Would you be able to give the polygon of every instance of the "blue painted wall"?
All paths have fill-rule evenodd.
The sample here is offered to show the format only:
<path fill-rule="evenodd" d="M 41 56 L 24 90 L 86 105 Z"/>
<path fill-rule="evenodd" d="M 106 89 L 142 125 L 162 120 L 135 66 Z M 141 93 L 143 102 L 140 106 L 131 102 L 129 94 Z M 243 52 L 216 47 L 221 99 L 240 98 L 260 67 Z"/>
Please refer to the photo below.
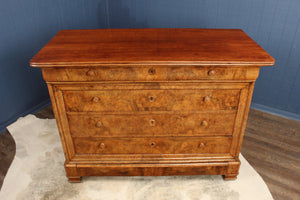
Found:
<path fill-rule="evenodd" d="M 127 28 L 241 28 L 246 32 L 276 59 L 276 66 L 262 68 L 261 73 L 256 85 L 253 100 L 256 104 L 300 115 L 300 0 L 294 0 L 172 0 L 48 0 L 0 0 L 0 127 L 0 131 L 19 116 L 35 111 L 49 103 L 48 91 L 42 79 L 40 70 L 30 68 L 28 62 L 60 29 Z"/>
<path fill-rule="evenodd" d="M 49 97 L 47 89 L 39 69 L 29 67 L 29 61 L 60 29 L 94 29 L 102 27 L 100 23 L 102 19 L 101 13 L 103 13 L 102 1 L 68 0 L 11 0 L 0 0 L 0 96 L 0 133 L 4 131 L 5 127 L 19 117 L 38 110 L 49 104 Z"/>

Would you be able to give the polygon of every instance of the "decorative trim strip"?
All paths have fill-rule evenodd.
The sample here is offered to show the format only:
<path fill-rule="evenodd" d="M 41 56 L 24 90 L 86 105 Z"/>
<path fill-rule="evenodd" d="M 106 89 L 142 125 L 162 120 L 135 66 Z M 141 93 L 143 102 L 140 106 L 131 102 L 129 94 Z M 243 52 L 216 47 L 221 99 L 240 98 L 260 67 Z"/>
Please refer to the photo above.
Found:
<path fill-rule="evenodd" d="M 6 127 L 13 123 L 14 122 L 20 117 L 23 117 L 27 115 L 28 114 L 32 114 L 37 112 L 43 109 L 51 104 L 50 98 L 43 101 L 37 105 L 34 106 L 20 113 L 18 113 L 14 116 L 6 121 L 4 123 L 0 124 L 0 134 L 6 131 Z"/>
<path fill-rule="evenodd" d="M 266 106 L 252 102 L 251 104 L 251 108 L 257 110 L 258 110 L 275 115 L 290 119 L 298 121 L 300 121 L 300 114 L 293 113 L 278 109 Z"/>

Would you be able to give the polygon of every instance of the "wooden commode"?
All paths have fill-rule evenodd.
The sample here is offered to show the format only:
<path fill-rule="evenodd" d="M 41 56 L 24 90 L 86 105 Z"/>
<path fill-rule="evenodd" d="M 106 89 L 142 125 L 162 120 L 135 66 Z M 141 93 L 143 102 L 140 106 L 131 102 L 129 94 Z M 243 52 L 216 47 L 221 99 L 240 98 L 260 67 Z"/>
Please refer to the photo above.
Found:
<path fill-rule="evenodd" d="M 101 30 L 62 30 L 30 61 L 31 67 L 40 67 L 48 87 L 65 155 L 65 169 L 70 182 L 80 182 L 81 176 L 137 176 L 186 175 L 200 175 L 204 174 L 223 175 L 226 180 L 235 179 L 238 174 L 240 163 L 239 156 L 255 81 L 258 77 L 260 66 L 274 65 L 274 59 L 241 30 L 215 29 L 105 29 Z"/>

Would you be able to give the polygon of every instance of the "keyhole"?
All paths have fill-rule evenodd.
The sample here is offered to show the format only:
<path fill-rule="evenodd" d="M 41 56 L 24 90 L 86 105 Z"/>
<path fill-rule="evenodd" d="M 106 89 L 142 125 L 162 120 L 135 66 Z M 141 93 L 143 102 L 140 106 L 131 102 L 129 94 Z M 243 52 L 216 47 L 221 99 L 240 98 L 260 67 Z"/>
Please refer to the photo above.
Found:
<path fill-rule="evenodd" d="M 105 144 L 104 143 L 100 143 L 99 147 L 100 149 L 104 149 L 105 148 Z"/>
<path fill-rule="evenodd" d="M 154 75 L 155 73 L 155 69 L 151 68 L 148 70 L 148 72 L 150 75 Z"/>
<path fill-rule="evenodd" d="M 156 122 L 154 119 L 150 119 L 149 122 L 149 124 L 151 127 L 155 126 Z"/>
<path fill-rule="evenodd" d="M 97 102 L 99 102 L 100 98 L 98 97 L 94 97 L 93 96 L 92 101 L 96 103 Z"/>
<path fill-rule="evenodd" d="M 151 142 L 151 146 L 154 147 L 156 145 L 155 142 Z"/>
<path fill-rule="evenodd" d="M 154 97 L 152 96 L 147 97 L 149 98 L 149 102 L 153 102 L 154 101 Z"/>

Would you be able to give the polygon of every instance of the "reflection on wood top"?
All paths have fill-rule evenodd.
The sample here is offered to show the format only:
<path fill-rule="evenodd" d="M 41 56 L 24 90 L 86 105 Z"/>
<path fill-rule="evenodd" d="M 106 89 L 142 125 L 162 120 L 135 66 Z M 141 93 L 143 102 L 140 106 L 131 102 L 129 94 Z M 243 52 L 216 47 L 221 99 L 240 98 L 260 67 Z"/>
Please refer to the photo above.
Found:
<path fill-rule="evenodd" d="M 241 29 L 97 29 L 93 30 L 62 30 L 31 60 L 30 65 L 36 67 L 62 66 L 105 65 L 112 65 L 116 64 L 133 65 L 139 64 L 144 65 L 166 65 L 170 64 L 183 65 L 246 65 L 254 65 L 261 66 L 274 64 L 274 59 L 246 34 Z"/>

